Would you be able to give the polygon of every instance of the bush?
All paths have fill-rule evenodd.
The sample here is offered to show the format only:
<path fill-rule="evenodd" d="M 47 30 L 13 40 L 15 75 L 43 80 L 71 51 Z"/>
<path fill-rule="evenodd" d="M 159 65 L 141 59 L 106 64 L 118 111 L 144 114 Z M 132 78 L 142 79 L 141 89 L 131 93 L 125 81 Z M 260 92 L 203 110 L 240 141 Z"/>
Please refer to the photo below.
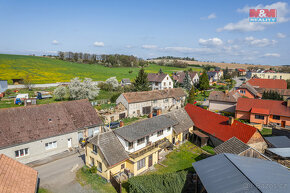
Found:
<path fill-rule="evenodd" d="M 55 99 L 56 100 L 64 100 L 65 96 L 67 95 L 67 91 L 66 87 L 62 86 L 58 87 L 54 90 L 53 94 Z"/>
<path fill-rule="evenodd" d="M 110 99 L 111 104 L 112 103 L 116 103 L 117 98 L 119 97 L 121 93 L 116 93 L 118 94 L 114 94 Z"/>
<path fill-rule="evenodd" d="M 91 166 L 93 167 L 89 168 L 90 173 L 97 173 L 97 167 L 95 166 Z"/>
<path fill-rule="evenodd" d="M 8 88 L 5 92 L 6 95 L 11 95 L 12 93 L 13 92 L 9 89 Z"/>
<path fill-rule="evenodd" d="M 129 190 L 130 193 L 153 193 L 157 192 L 162 193 L 162 192 L 167 193 L 167 192 L 176 193 L 180 193 L 184 186 L 186 181 L 187 172 L 186 171 L 182 171 L 180 172 L 172 173 L 160 174 L 162 175 L 155 174 L 140 176 L 133 177 L 128 180 Z"/>

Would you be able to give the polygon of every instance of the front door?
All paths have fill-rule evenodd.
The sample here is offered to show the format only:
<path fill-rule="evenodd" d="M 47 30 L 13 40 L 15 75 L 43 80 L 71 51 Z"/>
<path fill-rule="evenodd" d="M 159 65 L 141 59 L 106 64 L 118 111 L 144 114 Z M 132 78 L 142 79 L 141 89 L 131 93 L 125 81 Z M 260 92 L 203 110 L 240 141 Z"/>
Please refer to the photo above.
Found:
<path fill-rule="evenodd" d="M 152 155 L 149 156 L 148 167 L 151 167 L 152 165 L 152 160 L 153 162 L 152 157 Z"/>
<path fill-rule="evenodd" d="M 72 146 L 72 138 L 69 138 L 68 141 L 68 148 L 71 148 Z"/>
<path fill-rule="evenodd" d="M 283 127 L 284 129 L 285 125 L 285 121 L 281 121 L 281 127 Z"/>

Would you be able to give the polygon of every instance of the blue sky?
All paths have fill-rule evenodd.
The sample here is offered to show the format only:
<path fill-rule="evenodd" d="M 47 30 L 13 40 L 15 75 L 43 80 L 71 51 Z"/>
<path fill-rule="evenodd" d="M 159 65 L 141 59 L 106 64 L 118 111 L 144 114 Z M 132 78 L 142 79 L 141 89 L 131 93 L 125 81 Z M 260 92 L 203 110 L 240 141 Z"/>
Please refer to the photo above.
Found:
<path fill-rule="evenodd" d="M 169 55 L 194 57 L 201 61 L 217 61 L 278 65 L 289 65 L 290 53 L 290 5 L 285 1 L 258 1 L 252 0 L 230 1 L 213 1 L 205 0 L 201 1 L 185 0 L 124 0 L 82 1 L 78 0 L 62 1 L 42 1 L 0 0 L 0 53 L 21 54 L 54 54 L 58 51 L 65 51 L 84 52 L 100 54 L 130 54 L 145 58 Z M 278 22 L 274 24 L 248 23 L 249 8 L 260 8 L 277 9 Z"/>

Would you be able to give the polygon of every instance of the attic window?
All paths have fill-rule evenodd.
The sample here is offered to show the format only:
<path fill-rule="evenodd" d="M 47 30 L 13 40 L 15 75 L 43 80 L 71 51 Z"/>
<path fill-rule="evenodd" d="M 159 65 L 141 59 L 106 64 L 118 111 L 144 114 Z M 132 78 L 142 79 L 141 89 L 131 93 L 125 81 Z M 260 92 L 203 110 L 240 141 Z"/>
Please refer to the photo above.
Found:
<path fill-rule="evenodd" d="M 47 120 L 50 122 L 53 120 L 50 118 Z"/>

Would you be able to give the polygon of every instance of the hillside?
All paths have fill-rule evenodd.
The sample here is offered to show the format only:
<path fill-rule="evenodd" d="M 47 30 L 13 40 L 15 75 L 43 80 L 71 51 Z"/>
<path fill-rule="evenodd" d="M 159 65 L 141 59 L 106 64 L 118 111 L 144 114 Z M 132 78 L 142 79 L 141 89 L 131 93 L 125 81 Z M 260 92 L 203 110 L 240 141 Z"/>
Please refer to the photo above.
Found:
<path fill-rule="evenodd" d="M 77 77 L 84 78 L 86 77 L 91 78 L 95 81 L 101 81 L 105 80 L 110 77 L 116 76 L 119 81 L 123 78 L 129 78 L 132 80 L 135 78 L 140 68 L 121 67 L 117 68 L 111 68 L 96 64 L 85 64 L 69 62 L 51 58 L 40 57 L 34 56 L 14 55 L 0 54 L 0 79 L 8 80 L 8 83 L 11 84 L 12 80 L 10 79 L 23 78 L 28 74 L 32 75 L 33 83 L 45 83 L 66 82 L 70 81 L 72 78 Z M 161 67 L 164 73 L 171 73 L 175 71 L 181 71 L 186 69 L 184 68 L 169 67 L 165 66 L 151 65 L 145 68 L 146 73 L 154 73 L 158 72 Z M 196 71 L 202 70 L 199 68 L 192 68 Z M 130 74 L 129 71 L 133 71 Z"/>
<path fill-rule="evenodd" d="M 248 64 L 230 63 L 226 63 L 210 62 L 194 61 L 182 60 L 178 60 L 189 64 L 190 65 L 201 65 L 199 66 L 206 65 L 210 65 L 222 68 L 223 69 L 225 69 L 227 67 L 231 69 L 240 68 L 247 69 L 249 67 L 259 67 L 267 69 L 270 68 L 278 68 L 282 66 L 278 66 L 262 65 L 254 65 Z M 157 62 L 161 60 L 159 59 L 155 59 L 151 61 Z"/>

